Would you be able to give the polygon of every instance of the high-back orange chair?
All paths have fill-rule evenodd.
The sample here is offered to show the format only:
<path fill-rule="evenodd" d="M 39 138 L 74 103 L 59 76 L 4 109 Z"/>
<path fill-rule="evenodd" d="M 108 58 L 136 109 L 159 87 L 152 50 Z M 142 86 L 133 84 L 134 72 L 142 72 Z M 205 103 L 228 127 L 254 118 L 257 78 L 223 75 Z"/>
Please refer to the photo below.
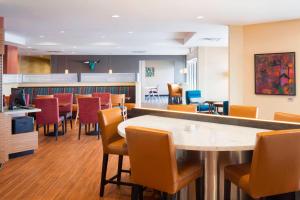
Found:
<path fill-rule="evenodd" d="M 170 132 L 161 130 L 138 127 L 126 127 L 126 139 L 127 143 L 131 169 L 131 178 L 134 184 L 137 184 L 133 187 L 132 194 L 132 199 L 137 199 L 137 196 L 142 196 L 142 188 L 145 187 L 151 188 L 165 193 L 173 198 L 176 194 L 179 191 L 194 180 L 196 184 L 196 199 L 198 200 L 203 197 L 203 190 L 200 189 L 203 188 L 202 168 L 199 160 L 191 160 L 187 163 L 182 162 L 178 168 L 176 157 L 176 149 Z"/>
<path fill-rule="evenodd" d="M 258 108 L 254 106 L 235 105 L 230 105 L 229 110 L 229 116 L 241 117 L 248 118 L 257 118 L 258 116 Z"/>
<path fill-rule="evenodd" d="M 178 104 L 182 103 L 182 87 L 181 87 L 177 84 L 172 84 L 168 83 L 167 85 L 169 94 L 169 102 L 167 103 L 171 104 L 175 103 Z"/>
<path fill-rule="evenodd" d="M 125 98 L 126 98 L 125 94 L 111 94 L 111 101 L 112 107 L 117 107 L 121 108 L 123 117 L 125 119 L 127 119 L 127 107 L 125 107 Z"/>
<path fill-rule="evenodd" d="M 224 184 L 225 200 L 230 200 L 230 190 L 231 182 L 235 184 L 253 198 L 258 199 L 265 197 L 299 191 L 300 190 L 300 186 L 299 182 L 300 178 L 300 129 L 296 130 L 284 130 L 258 133 L 256 145 L 253 155 L 252 164 L 243 164 L 233 165 L 225 167 L 225 182 Z"/>
<path fill-rule="evenodd" d="M 287 113 L 281 112 L 275 112 L 274 115 L 274 120 L 279 121 L 293 122 L 300 123 L 300 115 Z"/>
<path fill-rule="evenodd" d="M 177 111 L 188 112 L 196 113 L 197 111 L 197 105 L 193 104 L 186 105 L 180 104 L 176 105 L 178 104 L 173 104 L 175 105 L 168 105 L 167 108 L 169 110 Z"/>
<path fill-rule="evenodd" d="M 120 185 L 131 185 L 121 181 L 121 172 L 130 172 L 127 170 L 122 170 L 123 156 L 128 154 L 127 147 L 125 139 L 121 137 L 118 133 L 118 125 L 124 120 L 121 113 L 121 109 L 117 107 L 109 109 L 101 110 L 98 113 L 98 118 L 101 131 L 101 135 L 103 151 L 103 157 L 101 177 L 100 190 L 100 197 L 103 197 L 104 193 L 105 187 L 108 183 Z M 119 156 L 117 174 L 111 178 L 107 179 L 106 176 L 107 173 L 108 159 L 111 154 Z"/>

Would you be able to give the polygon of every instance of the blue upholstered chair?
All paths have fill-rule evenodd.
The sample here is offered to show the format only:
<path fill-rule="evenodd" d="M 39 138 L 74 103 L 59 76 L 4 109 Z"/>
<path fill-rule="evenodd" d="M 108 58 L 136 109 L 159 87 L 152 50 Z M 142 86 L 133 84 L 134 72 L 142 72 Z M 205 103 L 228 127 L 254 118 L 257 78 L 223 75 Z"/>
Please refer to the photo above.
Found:
<path fill-rule="evenodd" d="M 223 115 L 228 115 L 229 113 L 229 101 L 223 101 Z"/>
<path fill-rule="evenodd" d="M 203 104 L 203 102 L 201 102 L 201 91 L 199 90 L 189 90 L 191 91 L 186 91 L 186 104 L 197 104 L 197 111 L 201 112 L 206 111 L 210 110 L 209 109 L 209 105 L 207 104 Z"/>

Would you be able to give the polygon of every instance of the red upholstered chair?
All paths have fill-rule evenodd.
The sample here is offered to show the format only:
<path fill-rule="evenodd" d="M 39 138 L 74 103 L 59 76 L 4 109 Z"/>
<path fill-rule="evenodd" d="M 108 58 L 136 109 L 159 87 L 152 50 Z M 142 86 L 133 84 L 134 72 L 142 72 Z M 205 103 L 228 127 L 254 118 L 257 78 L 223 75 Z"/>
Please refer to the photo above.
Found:
<path fill-rule="evenodd" d="M 101 110 L 106 109 L 108 109 L 112 107 L 111 102 L 111 94 L 109 93 L 94 93 L 93 92 L 92 97 L 99 97 L 101 102 Z"/>
<path fill-rule="evenodd" d="M 64 119 L 63 117 L 59 117 L 59 113 L 58 100 L 57 98 L 47 98 L 43 99 L 36 99 L 35 102 L 35 107 L 41 109 L 41 112 L 37 112 L 36 115 L 36 122 L 38 129 L 40 125 L 43 125 L 44 127 L 44 133 L 46 136 L 46 125 L 54 124 L 54 131 L 57 141 L 58 133 L 58 127 L 60 124 L 61 122 L 63 134 L 64 132 Z"/>
<path fill-rule="evenodd" d="M 97 114 L 100 109 L 100 98 L 96 97 L 89 97 L 85 98 L 78 98 L 79 116 L 79 127 L 78 138 L 80 141 L 81 129 L 81 125 L 84 124 L 85 126 L 85 133 L 87 133 L 87 126 L 88 124 L 89 133 L 90 131 L 90 124 L 96 125 L 95 126 L 95 131 L 97 132 L 98 138 L 99 139 L 100 134 L 98 124 L 98 116 Z"/>
<path fill-rule="evenodd" d="M 66 122 L 65 131 L 66 133 L 67 131 L 67 119 L 68 121 L 69 119 L 71 128 L 72 128 L 72 110 L 73 98 L 73 94 L 71 93 L 58 93 L 54 94 L 54 97 L 58 98 L 59 106 L 59 115 L 64 117 L 64 121 Z"/>
<path fill-rule="evenodd" d="M 30 95 L 29 94 L 25 94 L 25 102 L 26 106 L 29 106 L 30 104 Z"/>

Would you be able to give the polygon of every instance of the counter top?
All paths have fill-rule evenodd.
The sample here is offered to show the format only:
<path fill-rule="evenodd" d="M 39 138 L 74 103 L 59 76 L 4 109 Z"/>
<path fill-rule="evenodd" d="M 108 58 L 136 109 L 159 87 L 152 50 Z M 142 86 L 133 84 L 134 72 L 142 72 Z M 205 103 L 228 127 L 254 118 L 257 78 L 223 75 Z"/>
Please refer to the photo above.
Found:
<path fill-rule="evenodd" d="M 7 115 L 17 115 L 30 113 L 41 112 L 41 109 L 36 108 L 28 109 L 21 109 L 21 108 L 19 109 L 9 110 L 6 108 L 5 108 L 3 113 Z"/>
<path fill-rule="evenodd" d="M 221 124 L 216 123 L 196 121 L 163 117 L 147 115 L 136 117 L 136 118 L 129 119 L 119 124 L 118 129 L 119 134 L 123 137 L 126 136 L 125 132 L 125 128 L 129 126 L 139 126 L 143 127 L 159 129 L 169 131 L 172 133 L 177 150 L 178 149 L 186 150 L 209 151 L 238 151 L 253 150 L 255 146 L 256 140 L 256 134 L 260 132 L 269 131 L 265 129 L 262 129 L 238 126 Z"/>

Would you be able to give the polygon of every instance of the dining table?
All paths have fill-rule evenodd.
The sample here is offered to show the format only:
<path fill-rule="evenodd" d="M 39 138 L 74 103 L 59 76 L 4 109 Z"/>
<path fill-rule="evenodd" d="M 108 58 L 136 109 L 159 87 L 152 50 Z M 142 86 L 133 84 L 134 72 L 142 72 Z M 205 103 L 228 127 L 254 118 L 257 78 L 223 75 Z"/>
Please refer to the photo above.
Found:
<path fill-rule="evenodd" d="M 220 166 L 221 161 L 224 160 L 224 156 L 232 159 L 227 161 L 228 164 L 235 164 L 241 162 L 241 159 L 233 159 L 240 156 L 242 152 L 246 152 L 255 148 L 256 140 L 256 133 L 267 131 L 269 130 L 242 126 L 231 125 L 208 122 L 173 118 L 150 115 L 141 116 L 129 119 L 123 122 L 118 125 L 118 132 L 122 137 L 126 138 L 125 128 L 129 126 L 137 126 L 165 130 L 171 132 L 176 150 L 189 150 L 201 152 L 204 156 L 204 157 L 205 200 L 214 200 L 223 199 L 222 177 L 220 178 L 221 169 Z M 236 197 L 231 199 L 241 199 Z"/>

